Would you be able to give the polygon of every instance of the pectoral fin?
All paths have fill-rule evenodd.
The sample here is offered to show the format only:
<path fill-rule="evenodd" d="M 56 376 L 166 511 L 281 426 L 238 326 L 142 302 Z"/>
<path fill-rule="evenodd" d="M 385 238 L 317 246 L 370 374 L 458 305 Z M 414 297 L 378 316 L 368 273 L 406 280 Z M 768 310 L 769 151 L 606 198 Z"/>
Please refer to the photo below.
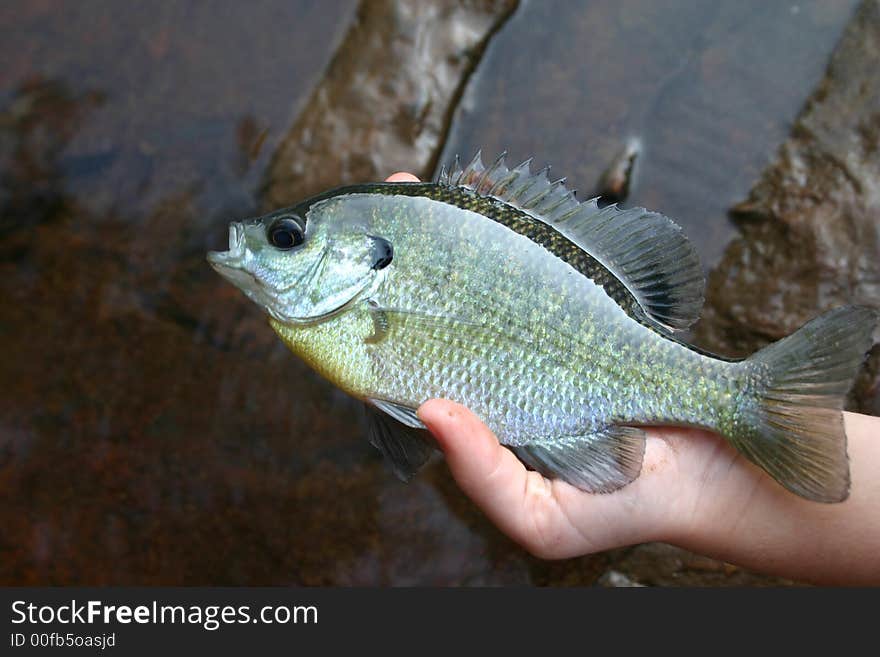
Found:
<path fill-rule="evenodd" d="M 629 483 L 639 475 L 645 447 L 645 434 L 641 429 L 623 426 L 610 426 L 599 432 L 587 434 L 550 439 L 512 448 L 515 454 L 527 465 L 549 478 L 561 479 L 584 491 L 594 493 L 609 493 Z"/>
<path fill-rule="evenodd" d="M 373 333 L 364 340 L 369 344 L 377 344 L 384 340 L 388 333 L 389 329 L 389 321 L 386 313 L 373 299 L 367 301 L 368 307 L 373 324 Z"/>

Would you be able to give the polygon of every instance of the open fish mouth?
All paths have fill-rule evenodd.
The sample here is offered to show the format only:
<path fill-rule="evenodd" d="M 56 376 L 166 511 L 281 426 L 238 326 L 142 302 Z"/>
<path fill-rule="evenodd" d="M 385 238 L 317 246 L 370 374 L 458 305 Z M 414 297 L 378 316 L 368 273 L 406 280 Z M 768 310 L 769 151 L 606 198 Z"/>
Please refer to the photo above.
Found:
<path fill-rule="evenodd" d="M 257 277 L 252 274 L 245 265 L 247 254 L 247 249 L 245 243 L 244 226 L 238 222 L 231 222 L 229 229 L 229 249 L 225 251 L 212 251 L 207 254 L 207 259 L 212 268 L 256 302 L 265 306 L 269 301 L 265 294 L 264 287 Z"/>
<path fill-rule="evenodd" d="M 213 268 L 226 277 L 226 270 L 232 268 L 241 270 L 245 256 L 244 229 L 240 223 L 236 222 L 232 222 L 229 227 L 229 247 L 227 251 L 212 251 L 207 254 L 207 259 Z"/>

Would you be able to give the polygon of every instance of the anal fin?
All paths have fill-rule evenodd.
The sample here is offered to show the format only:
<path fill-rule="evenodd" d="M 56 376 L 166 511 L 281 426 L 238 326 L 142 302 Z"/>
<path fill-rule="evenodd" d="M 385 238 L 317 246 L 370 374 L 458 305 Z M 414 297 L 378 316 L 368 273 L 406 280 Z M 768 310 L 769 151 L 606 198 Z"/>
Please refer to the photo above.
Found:
<path fill-rule="evenodd" d="M 645 448 L 645 433 L 641 429 L 624 426 L 610 426 L 598 432 L 543 440 L 512 448 L 517 457 L 528 466 L 549 478 L 561 479 L 582 490 L 592 493 L 609 493 L 629 483 L 639 475 Z"/>

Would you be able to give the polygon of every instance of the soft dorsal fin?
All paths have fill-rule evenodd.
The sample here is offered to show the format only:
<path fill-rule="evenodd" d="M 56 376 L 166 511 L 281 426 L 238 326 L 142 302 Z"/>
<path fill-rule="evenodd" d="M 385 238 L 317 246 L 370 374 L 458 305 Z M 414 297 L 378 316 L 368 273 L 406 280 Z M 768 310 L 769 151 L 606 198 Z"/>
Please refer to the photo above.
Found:
<path fill-rule="evenodd" d="M 441 185 L 466 188 L 482 196 L 495 198 L 511 205 L 553 228 L 588 253 L 616 276 L 629 291 L 647 316 L 662 327 L 673 330 L 684 329 L 694 323 L 699 316 L 703 301 L 704 277 L 697 253 L 678 225 L 664 215 L 641 208 L 621 209 L 615 205 L 599 208 L 596 198 L 580 203 L 573 192 L 565 187 L 565 178 L 551 182 L 547 176 L 548 167 L 533 175 L 530 171 L 530 159 L 510 170 L 506 165 L 504 153 L 488 167 L 484 166 L 479 151 L 472 161 L 462 169 L 458 157 L 450 169 L 443 167 L 436 183 Z"/>

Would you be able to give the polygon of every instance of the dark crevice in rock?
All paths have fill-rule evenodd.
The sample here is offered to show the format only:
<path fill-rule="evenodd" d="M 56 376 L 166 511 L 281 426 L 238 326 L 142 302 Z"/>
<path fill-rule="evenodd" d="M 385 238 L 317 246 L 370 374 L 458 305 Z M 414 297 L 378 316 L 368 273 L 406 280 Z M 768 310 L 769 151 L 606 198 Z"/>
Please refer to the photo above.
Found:
<path fill-rule="evenodd" d="M 460 81 L 447 107 L 442 135 L 438 141 L 433 156 L 421 175 L 421 179 L 429 179 L 439 168 L 441 158 L 449 135 L 451 131 L 455 114 L 471 78 L 486 50 L 487 46 L 512 16 L 519 4 L 518 0 L 506 3 L 506 13 L 500 15 L 481 42 L 477 44 L 469 58 L 470 65 L 462 72 Z"/>

